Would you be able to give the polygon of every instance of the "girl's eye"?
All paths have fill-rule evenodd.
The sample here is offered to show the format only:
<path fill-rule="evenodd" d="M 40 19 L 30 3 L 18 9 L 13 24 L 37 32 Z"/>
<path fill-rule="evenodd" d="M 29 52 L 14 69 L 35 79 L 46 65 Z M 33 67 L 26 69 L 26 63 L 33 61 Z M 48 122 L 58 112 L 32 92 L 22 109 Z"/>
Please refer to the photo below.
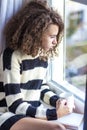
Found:
<path fill-rule="evenodd" d="M 56 38 L 56 36 L 49 36 L 52 38 Z"/>

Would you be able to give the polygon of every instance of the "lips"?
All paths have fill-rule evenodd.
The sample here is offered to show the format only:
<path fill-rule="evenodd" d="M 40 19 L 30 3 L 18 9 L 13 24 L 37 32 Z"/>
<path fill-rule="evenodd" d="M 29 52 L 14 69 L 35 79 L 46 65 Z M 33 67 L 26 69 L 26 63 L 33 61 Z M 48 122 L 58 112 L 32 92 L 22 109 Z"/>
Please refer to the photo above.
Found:
<path fill-rule="evenodd" d="M 51 50 L 49 51 L 53 50 L 53 48 L 52 46 L 49 50 Z"/>

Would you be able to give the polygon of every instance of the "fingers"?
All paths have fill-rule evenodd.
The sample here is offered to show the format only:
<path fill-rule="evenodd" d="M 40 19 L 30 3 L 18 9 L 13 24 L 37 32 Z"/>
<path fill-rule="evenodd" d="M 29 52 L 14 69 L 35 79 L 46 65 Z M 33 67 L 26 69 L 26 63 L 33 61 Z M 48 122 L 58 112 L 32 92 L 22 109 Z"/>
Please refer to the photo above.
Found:
<path fill-rule="evenodd" d="M 63 107 L 64 111 L 65 109 L 66 114 L 72 113 L 73 109 L 73 107 L 69 105 L 66 99 L 63 99 L 60 103 L 61 107 Z"/>
<path fill-rule="evenodd" d="M 63 107 L 63 105 L 66 106 L 67 104 L 67 100 L 65 99 L 59 99 L 56 103 L 56 105 L 57 109 L 60 105 L 60 103 Z"/>
<path fill-rule="evenodd" d="M 66 99 L 62 99 L 60 102 L 60 104 L 66 106 L 67 104 L 67 100 Z"/>
<path fill-rule="evenodd" d="M 68 103 L 66 99 L 62 99 L 58 100 L 58 101 L 56 105 L 56 107 L 58 118 L 68 114 L 72 112 L 72 110 L 68 105 Z"/>
<path fill-rule="evenodd" d="M 66 109 L 68 109 L 68 112 L 71 113 L 72 113 L 75 106 L 76 105 L 72 105 L 75 104 L 71 102 L 64 98 L 59 99 L 56 103 L 56 108 L 57 110 L 60 106 L 60 104 L 62 108 L 63 107 Z"/>

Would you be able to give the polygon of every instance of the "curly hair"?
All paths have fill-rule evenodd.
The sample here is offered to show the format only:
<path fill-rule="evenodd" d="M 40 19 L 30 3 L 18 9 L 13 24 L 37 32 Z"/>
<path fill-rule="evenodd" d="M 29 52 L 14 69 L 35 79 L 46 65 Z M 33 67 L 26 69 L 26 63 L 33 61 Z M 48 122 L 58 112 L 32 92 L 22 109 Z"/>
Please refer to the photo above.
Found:
<path fill-rule="evenodd" d="M 44 60 L 44 57 L 48 59 L 49 56 L 54 57 L 52 56 L 57 55 L 57 47 L 62 37 L 64 26 L 61 16 L 54 10 L 53 9 L 52 7 L 48 7 L 43 4 L 44 3 L 39 2 L 31 1 L 24 7 L 23 7 L 9 20 L 4 29 L 4 33 L 6 40 L 6 46 L 13 49 L 13 50 L 17 50 L 18 49 L 25 53 L 29 55 L 32 55 L 34 58 L 38 53 L 40 58 L 42 56 Z M 48 27 L 50 24 L 54 24 L 58 26 L 59 27 L 59 31 L 57 35 L 57 40 L 58 44 L 54 47 L 54 49 L 47 52 L 44 51 L 41 47 L 42 40 L 41 40 L 43 33 Z"/>

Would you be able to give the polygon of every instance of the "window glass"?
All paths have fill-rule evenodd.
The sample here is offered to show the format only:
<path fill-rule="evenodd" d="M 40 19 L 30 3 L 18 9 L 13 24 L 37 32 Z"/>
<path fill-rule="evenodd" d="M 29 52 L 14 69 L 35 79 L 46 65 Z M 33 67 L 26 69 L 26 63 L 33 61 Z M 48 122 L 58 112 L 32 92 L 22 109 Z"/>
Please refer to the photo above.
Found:
<path fill-rule="evenodd" d="M 65 56 L 65 79 L 71 84 L 75 86 L 80 89 L 80 90 L 85 91 L 86 80 L 87 68 L 87 15 L 87 5 L 72 1 L 68 0 L 67 0 L 65 4 L 65 35 L 65 51 L 66 49 Z"/>
<path fill-rule="evenodd" d="M 86 5 L 76 2 L 69 0 L 62 0 L 60 1 L 52 0 L 52 6 L 56 8 L 57 10 L 61 15 L 64 21 L 65 29 L 64 33 L 64 37 L 59 45 L 59 56 L 53 60 L 51 62 L 51 82 L 59 84 L 57 86 L 61 88 L 62 87 L 64 91 L 69 91 L 71 92 L 77 97 L 83 101 L 84 101 L 85 97 L 85 92 L 84 94 L 85 89 L 86 79 L 87 67 L 86 69 L 87 60 L 86 55 L 87 55 L 86 51 L 87 53 L 87 19 L 86 15 L 87 13 L 87 9 Z"/>

